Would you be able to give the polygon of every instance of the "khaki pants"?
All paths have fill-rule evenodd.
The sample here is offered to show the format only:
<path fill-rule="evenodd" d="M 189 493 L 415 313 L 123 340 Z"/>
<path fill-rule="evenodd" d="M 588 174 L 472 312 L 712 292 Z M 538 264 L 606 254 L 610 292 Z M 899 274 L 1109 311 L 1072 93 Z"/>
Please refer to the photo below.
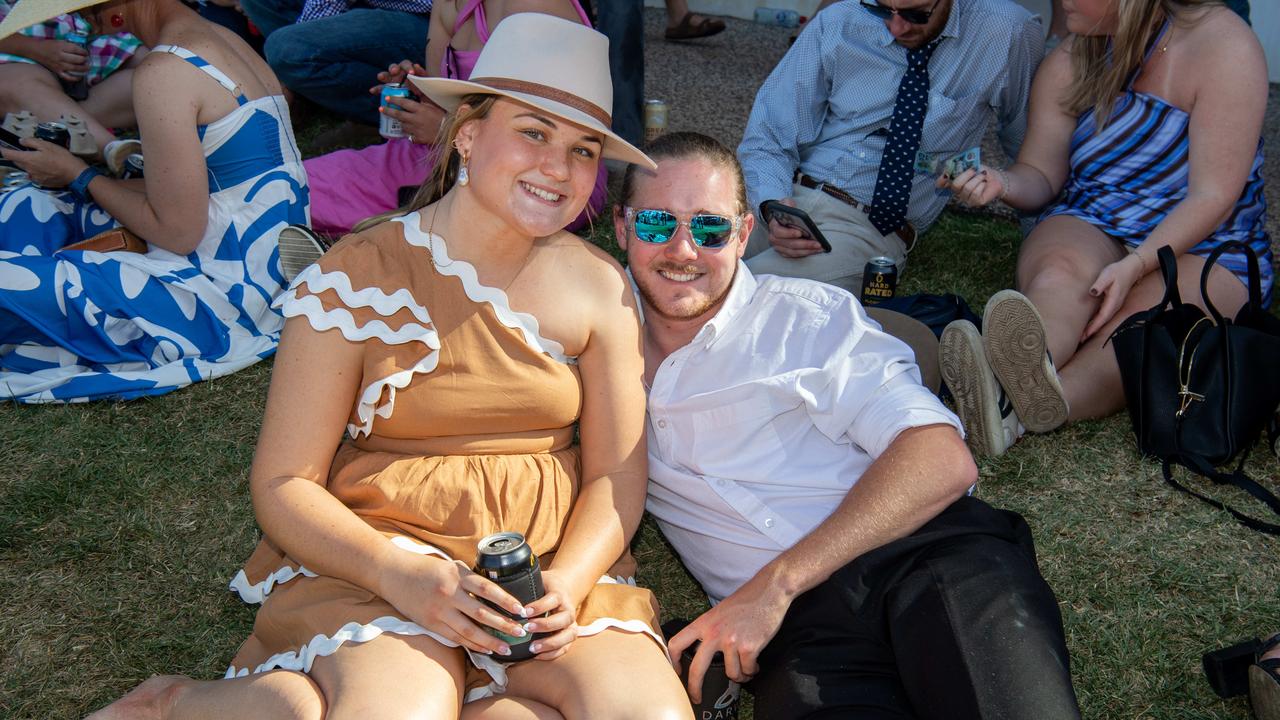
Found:
<path fill-rule="evenodd" d="M 874 227 L 864 213 L 819 190 L 794 184 L 793 197 L 798 207 L 808 213 L 833 248 L 831 253 L 818 253 L 801 258 L 787 258 L 778 254 L 768 243 L 767 226 L 758 222 L 749 239 L 745 262 L 753 273 L 809 278 L 835 285 L 859 296 L 865 264 L 873 257 L 886 256 L 896 263 L 900 276 L 905 270 L 907 257 L 905 245 L 896 234 L 884 236 Z"/>

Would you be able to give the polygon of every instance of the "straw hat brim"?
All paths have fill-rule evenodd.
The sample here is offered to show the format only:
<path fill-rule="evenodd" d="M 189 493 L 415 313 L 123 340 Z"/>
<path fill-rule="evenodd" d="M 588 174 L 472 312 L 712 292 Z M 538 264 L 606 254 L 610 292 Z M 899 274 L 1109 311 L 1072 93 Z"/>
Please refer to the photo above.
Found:
<path fill-rule="evenodd" d="M 0 24 L 0 39 L 6 38 L 28 27 L 47 21 L 60 15 L 69 13 L 107 1 L 105 0 L 19 0 Z"/>
<path fill-rule="evenodd" d="M 656 169 L 656 163 L 641 151 L 610 130 L 603 122 L 588 113 L 564 103 L 535 94 L 493 87 L 481 83 L 445 78 L 410 76 L 410 80 L 430 99 L 448 112 L 454 112 L 461 103 L 463 97 L 474 94 L 499 95 L 542 110 L 569 122 L 600 133 L 606 137 L 602 153 L 604 157 L 637 164 L 652 170 Z"/>

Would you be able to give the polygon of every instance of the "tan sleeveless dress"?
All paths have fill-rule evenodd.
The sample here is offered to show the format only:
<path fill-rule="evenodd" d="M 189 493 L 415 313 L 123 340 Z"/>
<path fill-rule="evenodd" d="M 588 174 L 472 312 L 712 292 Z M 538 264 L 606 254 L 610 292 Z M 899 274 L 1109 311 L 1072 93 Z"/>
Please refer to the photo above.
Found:
<path fill-rule="evenodd" d="M 498 531 L 522 532 L 546 568 L 552 563 L 579 489 L 579 451 L 573 440 L 582 400 L 578 368 L 557 343 L 539 335 L 536 317 L 510 309 L 504 292 L 478 284 L 472 265 L 449 258 L 442 238 L 421 232 L 417 212 L 345 239 L 298 277 L 276 304 L 287 317 L 304 316 L 317 331 L 335 331 L 366 345 L 361 391 L 349 418 L 348 439 L 336 453 L 327 485 L 330 492 L 403 551 L 473 562 L 480 538 Z M 455 644 L 406 619 L 381 597 L 350 583 L 310 572 L 265 538 L 230 585 L 246 602 L 261 603 L 252 634 L 242 645 L 226 675 L 232 677 L 279 668 L 308 671 L 314 658 L 331 654 L 345 643 L 366 641 L 384 633 L 427 635 L 452 648 Z M 648 634 L 661 646 L 655 596 L 634 585 L 635 562 L 626 552 L 583 602 L 577 620 L 583 636 L 611 628 Z M 467 678 L 467 701 L 504 691 L 506 667 L 491 656 L 467 652 L 473 663 Z"/>

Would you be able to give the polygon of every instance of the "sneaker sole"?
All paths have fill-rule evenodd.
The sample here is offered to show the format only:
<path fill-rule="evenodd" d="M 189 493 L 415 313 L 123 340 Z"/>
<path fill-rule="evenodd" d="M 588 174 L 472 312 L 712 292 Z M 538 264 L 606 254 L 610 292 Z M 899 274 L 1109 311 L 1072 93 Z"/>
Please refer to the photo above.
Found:
<path fill-rule="evenodd" d="M 957 321 L 947 325 L 940 339 L 939 354 L 940 372 L 954 399 L 958 414 L 965 429 L 965 439 L 973 454 L 991 456 L 1002 454 L 1006 447 L 999 407 L 998 392 L 992 372 L 984 354 L 981 335 L 971 322 Z"/>
<path fill-rule="evenodd" d="M 307 229 L 294 226 L 288 226 L 280 231 L 278 238 L 278 246 L 281 270 L 287 283 L 291 283 L 295 277 L 321 257 L 325 250 L 322 244 Z"/>
<path fill-rule="evenodd" d="M 1068 406 L 1056 372 L 1048 357 L 1043 321 L 1030 301 L 1016 291 L 1004 290 L 991 297 L 984 311 L 984 337 L 987 357 L 993 371 L 1026 429 L 1038 433 L 1053 431 L 1067 421 Z"/>
<path fill-rule="evenodd" d="M 1265 670 L 1257 665 L 1249 667 L 1250 700 L 1255 717 L 1259 720 L 1280 720 L 1280 683 Z"/>

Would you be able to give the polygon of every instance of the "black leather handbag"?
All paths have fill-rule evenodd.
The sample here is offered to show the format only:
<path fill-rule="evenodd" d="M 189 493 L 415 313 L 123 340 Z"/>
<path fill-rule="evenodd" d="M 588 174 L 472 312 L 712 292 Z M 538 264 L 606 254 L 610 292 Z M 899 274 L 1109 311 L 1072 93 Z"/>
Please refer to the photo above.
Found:
<path fill-rule="evenodd" d="M 1244 473 L 1244 462 L 1264 429 L 1268 429 L 1273 450 L 1277 437 L 1276 414 L 1280 398 L 1280 320 L 1263 309 L 1258 259 L 1249 246 L 1235 241 L 1223 243 L 1208 257 L 1199 287 L 1208 315 L 1195 305 L 1183 303 L 1178 290 L 1176 260 L 1170 247 L 1160 248 L 1159 261 L 1165 285 L 1164 297 L 1156 306 L 1127 318 L 1110 337 L 1119 364 L 1129 413 L 1140 452 L 1162 459 L 1164 477 L 1170 485 L 1229 513 L 1251 528 L 1280 536 L 1280 526 L 1247 516 L 1215 499 L 1185 487 L 1174 478 L 1171 465 L 1180 465 L 1219 484 L 1229 484 L 1244 490 L 1280 515 L 1280 499 Z M 1234 319 L 1223 318 L 1207 294 L 1208 273 L 1221 254 L 1232 249 L 1242 250 L 1248 257 L 1248 300 Z M 1219 472 L 1216 468 L 1230 463 L 1239 456 L 1239 462 L 1232 472 Z"/>

